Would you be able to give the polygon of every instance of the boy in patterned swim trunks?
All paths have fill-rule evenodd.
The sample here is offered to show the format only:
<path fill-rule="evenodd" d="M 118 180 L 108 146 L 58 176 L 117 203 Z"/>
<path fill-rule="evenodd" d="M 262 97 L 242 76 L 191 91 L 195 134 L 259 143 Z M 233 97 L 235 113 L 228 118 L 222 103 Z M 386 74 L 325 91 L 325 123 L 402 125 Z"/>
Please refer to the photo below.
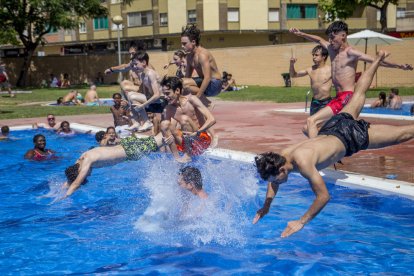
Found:
<path fill-rule="evenodd" d="M 334 115 L 338 114 L 351 98 L 354 90 L 356 69 L 359 60 L 370 63 L 374 61 L 372 57 L 355 49 L 349 45 L 347 41 L 348 27 L 346 23 L 342 21 L 335 21 L 327 28 L 326 32 L 329 42 L 320 37 L 302 32 L 295 28 L 291 28 L 290 32 L 298 36 L 317 43 L 327 49 L 331 60 L 332 81 L 338 95 L 324 108 L 314 115 L 309 117 L 307 120 L 308 134 L 309 138 L 313 138 L 317 136 L 318 132 L 318 127 Z M 412 66 L 408 64 L 399 65 L 395 63 L 383 60 L 380 65 L 385 67 L 402 69 L 403 70 L 413 70 Z"/>
<path fill-rule="evenodd" d="M 330 196 L 322 176 L 319 174 L 319 170 L 323 169 L 346 156 L 350 156 L 359 150 L 381 148 L 401 143 L 414 138 L 414 124 L 405 126 L 371 125 L 363 120 L 356 120 L 362 110 L 366 97 L 365 93 L 369 87 L 376 70 L 381 62 L 386 56 L 386 52 L 380 51 L 376 59 L 368 70 L 364 72 L 365 81 L 359 81 L 355 87 L 355 92 L 349 103 L 342 110 L 339 114 L 332 117 L 321 129 L 318 136 L 289 147 L 283 150 L 280 154 L 269 152 L 258 155 L 255 159 L 258 172 L 264 180 L 268 180 L 266 199 L 263 208 L 257 211 L 253 224 L 268 213 L 272 201 L 278 191 L 279 185 L 287 181 L 289 173 L 293 171 L 298 172 L 308 180 L 316 197 L 312 204 L 303 216 L 299 220 L 289 221 L 286 229 L 282 232 L 281 237 L 287 237 L 300 230 L 322 210 L 329 200 Z"/>
<path fill-rule="evenodd" d="M 92 168 L 104 167 L 114 165 L 128 160 L 133 161 L 138 160 L 144 156 L 154 152 L 158 151 L 159 147 L 169 145 L 173 143 L 174 139 L 171 135 L 165 140 L 160 132 L 158 135 L 149 137 L 139 138 L 133 137 L 133 136 L 121 139 L 121 143 L 122 144 L 110 147 L 96 147 L 82 154 L 82 156 L 77 160 L 75 164 L 66 168 L 65 173 L 67 180 L 64 185 L 64 187 L 69 187 L 64 198 L 68 197 L 84 183 Z M 177 154 L 173 154 L 177 161 L 182 162 L 188 161 L 186 158 L 182 158 Z"/>

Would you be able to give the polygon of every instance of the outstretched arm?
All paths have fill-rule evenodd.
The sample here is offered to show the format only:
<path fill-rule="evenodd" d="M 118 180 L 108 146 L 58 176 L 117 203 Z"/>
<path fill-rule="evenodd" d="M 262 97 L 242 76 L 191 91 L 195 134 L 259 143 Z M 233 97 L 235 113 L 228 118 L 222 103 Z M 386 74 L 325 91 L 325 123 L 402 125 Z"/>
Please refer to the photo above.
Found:
<path fill-rule="evenodd" d="M 298 36 L 319 44 L 323 47 L 326 48 L 328 48 L 329 44 L 329 42 L 318 36 L 305 33 L 296 28 L 292 28 L 288 31 Z"/>
<path fill-rule="evenodd" d="M 305 224 L 314 218 L 325 206 L 329 202 L 330 196 L 325 183 L 323 179 L 315 167 L 307 164 L 300 169 L 300 173 L 306 178 L 307 178 L 311 185 L 311 187 L 316 196 L 316 197 L 312 204 L 303 216 L 298 220 L 293 221 L 289 221 L 287 226 L 280 236 L 283 238 L 285 238 L 297 232 L 303 228 Z"/>
<path fill-rule="evenodd" d="M 348 55 L 358 58 L 358 60 L 370 63 L 374 62 L 375 58 L 353 48 L 352 48 L 348 51 Z M 385 60 L 382 60 L 379 65 L 384 67 L 391 68 L 395 68 L 405 70 L 413 70 L 413 69 L 412 65 L 408 64 L 398 64 L 394 62 Z"/>
<path fill-rule="evenodd" d="M 205 120 L 204 124 L 198 129 L 198 132 L 203 132 L 210 128 L 211 127 L 216 123 L 216 121 L 213 115 L 203 103 L 196 97 L 190 97 L 190 101 L 193 105 L 195 109 L 196 109 L 204 116 Z"/>
<path fill-rule="evenodd" d="M 84 181 L 88 174 L 89 170 L 91 166 L 91 162 L 86 158 L 84 158 L 80 166 L 81 166 L 81 168 L 78 175 L 75 180 L 71 183 L 68 189 L 64 198 L 68 197 L 74 193 L 80 186 Z"/>
<path fill-rule="evenodd" d="M 131 68 L 130 64 L 129 63 L 127 64 L 123 64 L 116 66 L 111 67 L 105 70 L 104 72 L 105 74 L 109 74 L 119 72 L 125 72 L 130 70 Z"/>
<path fill-rule="evenodd" d="M 294 64 L 296 63 L 297 59 L 292 57 L 290 60 L 290 64 L 289 73 L 291 78 L 303 77 L 304 76 L 308 75 L 308 72 L 305 70 L 301 70 L 297 72 L 295 69 Z"/>
<path fill-rule="evenodd" d="M 258 210 L 254 218 L 252 223 L 255 224 L 264 216 L 269 212 L 270 206 L 273 200 L 273 199 L 277 193 L 278 192 L 279 184 L 268 182 L 267 190 L 266 195 L 266 199 L 264 204 L 262 208 Z"/>

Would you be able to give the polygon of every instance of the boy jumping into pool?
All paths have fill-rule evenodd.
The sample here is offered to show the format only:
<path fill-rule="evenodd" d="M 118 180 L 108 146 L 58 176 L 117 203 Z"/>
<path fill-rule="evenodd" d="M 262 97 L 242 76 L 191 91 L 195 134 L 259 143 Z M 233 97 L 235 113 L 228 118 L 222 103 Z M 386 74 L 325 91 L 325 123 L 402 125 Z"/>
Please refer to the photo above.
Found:
<path fill-rule="evenodd" d="M 75 164 L 66 168 L 65 173 L 67 180 L 64 185 L 64 187 L 69 187 L 64 198 L 68 197 L 72 194 L 85 182 L 86 178 L 90 173 L 92 168 L 104 167 L 114 165 L 129 160 L 138 160 L 144 156 L 154 152 L 158 151 L 159 147 L 172 144 L 174 140 L 171 135 L 164 139 L 161 132 L 157 135 L 143 138 L 129 137 L 121 139 L 120 145 L 109 147 L 97 147 L 87 151 L 77 160 Z M 189 161 L 186 159 L 181 157 L 177 154 L 173 154 L 177 161 L 182 162 Z"/>
<path fill-rule="evenodd" d="M 375 60 L 372 57 L 357 50 L 350 46 L 347 41 L 348 27 L 346 23 L 342 21 L 336 21 L 328 26 L 326 32 L 329 42 L 318 36 L 305 33 L 296 28 L 291 28 L 290 32 L 298 36 L 317 43 L 328 50 L 331 61 L 332 81 L 337 93 L 336 97 L 324 108 L 320 110 L 317 114 L 311 116 L 307 119 L 308 137 L 312 138 L 316 137 L 318 132 L 318 127 L 324 122 L 334 115 L 338 114 L 349 101 L 354 90 L 355 82 L 356 67 L 359 60 L 371 63 Z M 395 63 L 383 60 L 380 65 L 385 67 L 402 69 L 403 70 L 413 70 L 412 66 L 408 64 L 399 65 Z"/>
<path fill-rule="evenodd" d="M 322 210 L 329 200 L 330 196 L 325 183 L 318 171 L 325 168 L 346 156 L 350 156 L 360 150 L 380 148 L 401 143 L 414 138 L 414 124 L 406 126 L 371 125 L 363 120 L 356 120 L 360 113 L 366 98 L 365 94 L 380 63 L 388 55 L 384 51 L 380 51 L 371 66 L 363 75 L 364 81 L 359 81 L 355 87 L 355 92 L 349 103 L 340 112 L 325 123 L 319 131 L 318 136 L 289 147 L 284 150 L 279 154 L 273 152 L 269 152 L 258 155 L 255 159 L 258 172 L 263 179 L 268 181 L 266 199 L 263 207 L 257 213 L 253 220 L 253 225 L 268 213 L 271 203 L 277 192 L 280 184 L 287 181 L 289 173 L 293 171 L 298 172 L 308 180 L 316 197 L 311 206 L 299 220 L 290 221 L 280 237 L 287 237 L 300 230 Z"/>

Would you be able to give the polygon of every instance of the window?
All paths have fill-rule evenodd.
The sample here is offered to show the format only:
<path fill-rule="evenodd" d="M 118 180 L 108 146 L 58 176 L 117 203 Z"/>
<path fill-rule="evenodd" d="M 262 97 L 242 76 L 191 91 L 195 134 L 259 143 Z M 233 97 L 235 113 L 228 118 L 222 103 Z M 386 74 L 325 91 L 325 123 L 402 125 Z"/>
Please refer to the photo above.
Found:
<path fill-rule="evenodd" d="M 228 8 L 227 14 L 228 18 L 228 22 L 239 22 L 239 9 L 237 8 Z"/>
<path fill-rule="evenodd" d="M 152 15 L 152 11 L 146 11 L 144 12 L 140 12 L 128 13 L 128 27 L 135 27 L 152 25 L 153 23 Z"/>
<path fill-rule="evenodd" d="M 86 23 L 84 22 L 80 22 L 79 25 L 79 33 L 86 33 L 87 31 L 86 27 Z"/>
<path fill-rule="evenodd" d="M 160 26 L 167 26 L 168 24 L 168 14 L 166 13 L 160 13 Z"/>
<path fill-rule="evenodd" d="M 271 22 L 279 22 L 279 9 L 269 9 L 268 17 L 268 21 Z"/>
<path fill-rule="evenodd" d="M 196 10 L 188 10 L 187 13 L 187 22 L 190 23 L 196 23 L 197 19 L 197 17 Z"/>
<path fill-rule="evenodd" d="M 287 7 L 287 19 L 306 19 L 317 18 L 317 5 L 313 5 L 311 4 L 307 5 L 293 4 L 288 4 Z"/>
<path fill-rule="evenodd" d="M 108 18 L 106 17 L 101 17 L 99 18 L 94 18 L 93 20 L 94 26 L 94 30 L 99 30 L 108 29 Z"/>
<path fill-rule="evenodd" d="M 397 7 L 397 13 L 396 17 L 399 18 L 405 18 L 406 16 L 406 9 L 404 8 Z"/>

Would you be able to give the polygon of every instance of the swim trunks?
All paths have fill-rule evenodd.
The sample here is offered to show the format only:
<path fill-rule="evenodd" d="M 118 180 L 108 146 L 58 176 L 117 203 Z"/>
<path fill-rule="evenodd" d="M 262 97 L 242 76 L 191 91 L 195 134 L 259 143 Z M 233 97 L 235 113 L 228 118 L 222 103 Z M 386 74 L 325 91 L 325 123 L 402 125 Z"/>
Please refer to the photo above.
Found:
<path fill-rule="evenodd" d="M 186 152 L 193 156 L 200 155 L 208 148 L 211 143 L 211 137 L 205 132 L 201 132 L 197 137 L 191 136 L 184 136 L 181 132 L 182 141 L 181 145 L 177 145 L 177 149 L 181 152 Z"/>
<path fill-rule="evenodd" d="M 353 93 L 352 91 L 341 91 L 343 92 L 338 92 L 336 97 L 331 100 L 331 101 L 326 105 L 330 107 L 334 115 L 338 114 L 349 101 L 352 97 Z"/>
<path fill-rule="evenodd" d="M 327 105 L 332 99 L 333 98 L 329 97 L 327 98 L 318 100 L 313 98 L 312 99 L 310 109 L 310 116 L 314 115 L 316 113 Z"/>
<path fill-rule="evenodd" d="M 99 106 L 99 102 L 97 101 L 95 102 L 89 102 L 85 105 L 88 106 Z"/>
<path fill-rule="evenodd" d="M 342 112 L 334 116 L 323 125 L 318 134 L 319 135 L 331 135 L 336 137 L 341 140 L 345 147 L 346 151 L 346 156 L 350 156 L 358 151 L 367 149 L 369 144 L 369 140 L 368 129 L 370 125 L 369 123 L 363 120 L 355 120 L 350 114 Z"/>
<path fill-rule="evenodd" d="M 149 153 L 154 152 L 158 150 L 158 148 L 157 144 L 153 136 L 142 138 L 137 138 L 132 136 L 127 138 L 121 139 L 120 145 L 124 148 L 127 158 L 127 160 L 131 160 L 135 161 L 141 159 L 144 155 L 148 155 Z"/>
<path fill-rule="evenodd" d="M 163 112 L 165 108 L 168 104 L 167 100 L 163 99 L 165 98 L 161 98 L 153 102 L 145 108 L 146 112 L 157 113 L 163 113 Z"/>
<path fill-rule="evenodd" d="M 205 95 L 209 97 L 217 96 L 221 91 L 222 89 L 222 80 L 220 79 L 211 79 L 209 84 L 204 92 Z M 202 83 L 203 79 L 199 77 L 192 78 L 196 83 L 198 87 L 200 87 Z"/>

